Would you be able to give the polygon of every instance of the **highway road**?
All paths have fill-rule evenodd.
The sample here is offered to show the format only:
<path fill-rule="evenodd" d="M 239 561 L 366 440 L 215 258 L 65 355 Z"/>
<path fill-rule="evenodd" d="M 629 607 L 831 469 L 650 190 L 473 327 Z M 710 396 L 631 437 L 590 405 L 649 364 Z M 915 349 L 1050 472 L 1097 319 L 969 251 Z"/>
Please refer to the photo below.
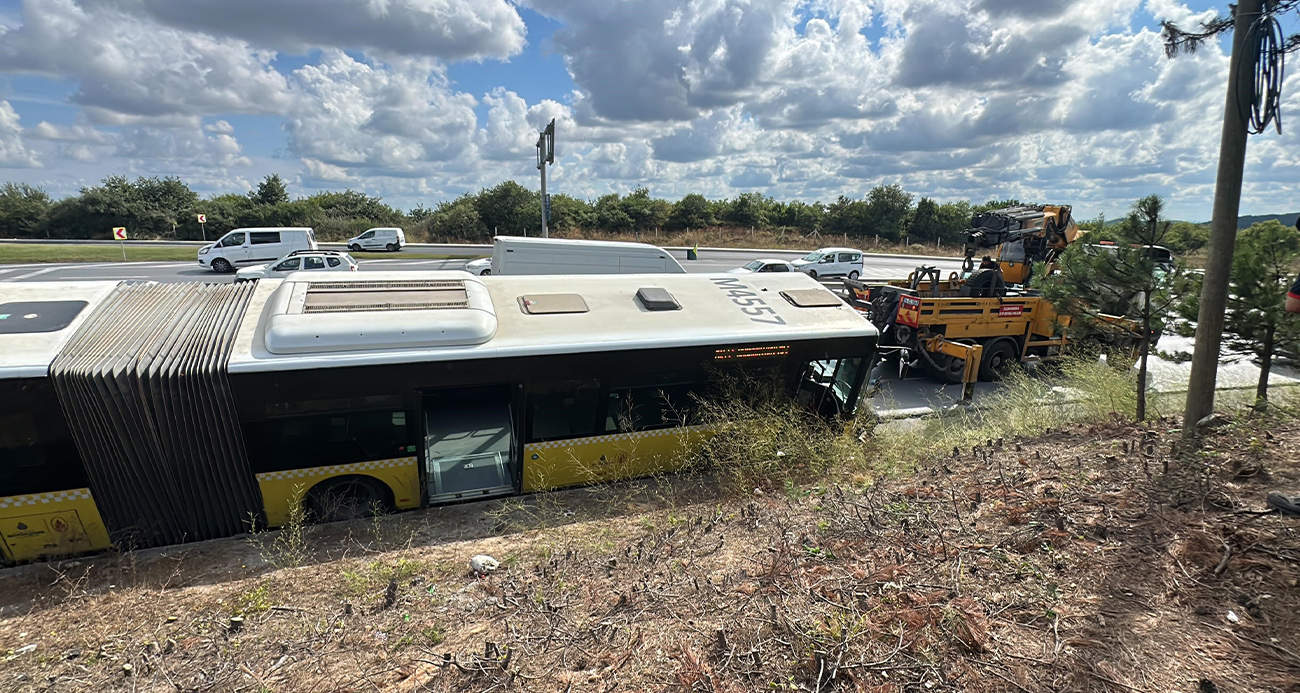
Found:
<path fill-rule="evenodd" d="M 195 262 L 125 262 L 0 265 L 0 281 L 149 280 L 163 282 L 198 281 L 227 282 L 233 280 L 233 275 L 220 275 L 203 268 Z M 358 260 L 362 271 L 387 270 L 434 270 L 461 269 L 468 259 L 490 255 L 492 246 L 440 245 L 408 245 L 407 253 L 459 255 L 464 259 L 403 259 L 401 251 L 390 257 Z M 806 251 L 742 250 L 728 249 L 700 249 L 700 260 L 686 261 L 686 249 L 669 249 L 688 271 L 705 273 L 727 271 L 758 257 L 793 260 L 804 255 Z M 864 280 L 903 279 L 920 264 L 936 265 L 945 273 L 960 270 L 961 260 L 953 258 L 929 258 L 921 256 L 881 255 L 866 255 L 864 263 Z M 335 249 L 329 244 L 322 244 L 325 248 Z"/>

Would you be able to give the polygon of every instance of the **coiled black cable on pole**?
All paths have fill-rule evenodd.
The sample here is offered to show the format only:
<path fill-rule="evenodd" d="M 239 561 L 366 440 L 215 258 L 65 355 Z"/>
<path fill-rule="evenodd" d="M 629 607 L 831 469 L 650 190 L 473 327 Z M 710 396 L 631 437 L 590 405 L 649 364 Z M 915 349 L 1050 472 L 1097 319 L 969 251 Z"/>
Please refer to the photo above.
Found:
<path fill-rule="evenodd" d="M 1280 24 L 1272 14 L 1266 12 L 1256 19 L 1250 26 L 1238 64 L 1238 78 L 1236 82 L 1236 98 L 1240 117 L 1250 134 L 1260 134 L 1273 122 L 1279 135 L 1281 131 L 1280 110 L 1281 91 L 1284 74 L 1284 41 Z"/>

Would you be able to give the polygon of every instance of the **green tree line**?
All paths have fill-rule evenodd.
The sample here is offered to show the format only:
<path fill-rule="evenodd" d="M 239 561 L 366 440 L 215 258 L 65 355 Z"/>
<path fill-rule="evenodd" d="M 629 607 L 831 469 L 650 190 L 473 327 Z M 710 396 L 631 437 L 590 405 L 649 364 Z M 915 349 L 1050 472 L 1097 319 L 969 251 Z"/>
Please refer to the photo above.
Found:
<path fill-rule="evenodd" d="M 403 211 L 384 203 L 381 198 L 355 191 L 321 192 L 292 200 L 281 177 L 271 174 L 247 194 L 225 194 L 202 198 L 179 179 L 111 176 L 58 201 L 31 185 L 10 183 L 0 186 L 0 238 L 107 238 L 112 227 L 125 226 L 133 238 L 212 239 L 233 228 L 255 226 L 312 226 L 322 240 L 343 240 L 375 225 L 402 225 L 413 242 L 489 242 L 492 236 L 534 234 L 540 229 L 542 206 L 539 194 L 511 180 L 432 206 Z M 973 213 L 1017 203 L 1009 199 L 976 204 L 967 201 L 943 202 L 915 196 L 896 184 L 875 186 L 860 198 L 841 196 L 829 202 L 780 201 L 753 191 L 717 201 L 695 193 L 674 201 L 654 197 L 642 186 L 626 194 L 611 193 L 590 201 L 561 193 L 551 195 L 550 228 L 560 233 L 646 233 L 657 230 L 672 232 L 722 228 L 773 230 L 895 242 L 962 244 Z M 1200 226 L 1179 221 L 1169 235 L 1178 251 L 1203 247 L 1207 236 Z M 1084 223 L 1105 229 L 1104 218 Z M 207 225 L 198 224 L 198 214 L 206 215 Z"/>

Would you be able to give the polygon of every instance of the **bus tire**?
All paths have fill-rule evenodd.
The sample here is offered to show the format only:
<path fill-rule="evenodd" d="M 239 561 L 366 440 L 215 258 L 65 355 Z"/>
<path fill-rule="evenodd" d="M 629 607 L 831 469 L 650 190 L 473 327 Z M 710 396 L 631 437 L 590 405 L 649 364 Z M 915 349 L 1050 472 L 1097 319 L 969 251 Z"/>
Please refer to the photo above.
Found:
<path fill-rule="evenodd" d="M 1015 344 L 1011 339 L 998 339 L 984 345 L 983 353 L 979 369 L 979 379 L 983 381 L 994 382 L 1001 380 L 1017 363 Z"/>
<path fill-rule="evenodd" d="M 332 522 L 356 519 L 389 512 L 393 507 L 392 491 L 387 485 L 370 476 L 353 475 L 332 478 L 317 484 L 308 491 L 305 501 L 306 511 L 313 522 Z"/>

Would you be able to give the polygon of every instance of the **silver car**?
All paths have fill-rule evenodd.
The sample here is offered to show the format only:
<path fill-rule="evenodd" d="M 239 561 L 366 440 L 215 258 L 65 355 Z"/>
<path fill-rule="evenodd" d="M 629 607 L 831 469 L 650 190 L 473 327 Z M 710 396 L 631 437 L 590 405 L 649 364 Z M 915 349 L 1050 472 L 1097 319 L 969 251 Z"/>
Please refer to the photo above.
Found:
<path fill-rule="evenodd" d="M 795 270 L 791 262 L 785 260 L 768 258 L 770 259 L 755 259 L 738 268 L 726 271 L 729 273 L 736 274 L 743 274 L 763 272 L 793 272 Z"/>
<path fill-rule="evenodd" d="M 358 271 L 358 265 L 352 257 L 345 252 L 309 250 L 307 251 L 296 251 L 272 263 L 244 268 L 237 271 L 235 281 L 249 281 L 266 278 L 281 278 L 291 273 L 301 271 Z"/>

